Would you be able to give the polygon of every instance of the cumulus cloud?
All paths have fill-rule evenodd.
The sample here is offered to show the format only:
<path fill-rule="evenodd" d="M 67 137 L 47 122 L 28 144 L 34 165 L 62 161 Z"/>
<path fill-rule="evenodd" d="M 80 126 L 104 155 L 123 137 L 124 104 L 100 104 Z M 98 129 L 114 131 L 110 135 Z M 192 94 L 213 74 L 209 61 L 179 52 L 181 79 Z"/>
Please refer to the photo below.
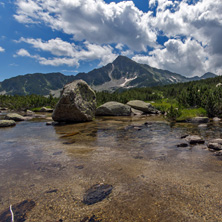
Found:
<path fill-rule="evenodd" d="M 209 68 L 208 56 L 201 44 L 194 40 L 188 39 L 184 42 L 179 39 L 169 39 L 164 45 L 163 49 L 157 49 L 153 51 L 147 56 L 141 55 L 137 55 L 132 58 L 137 62 L 147 64 L 158 68 L 170 70 L 174 72 L 182 74 L 186 76 L 201 75 Z"/>
<path fill-rule="evenodd" d="M 42 22 L 56 30 L 61 30 L 65 33 L 73 35 L 75 40 L 81 41 L 84 40 L 97 44 L 101 44 L 120 43 L 125 44 L 132 49 L 138 51 L 146 51 L 148 45 L 152 47 L 156 45 L 156 35 L 155 31 L 151 26 L 149 21 L 150 19 L 151 13 L 144 13 L 137 8 L 132 1 L 125 1 L 123 2 L 106 4 L 103 0 L 77 0 L 73 1 L 61 0 L 41 0 L 37 1 L 31 0 L 16 0 L 17 10 L 15 17 L 20 23 L 37 23 Z"/>
<path fill-rule="evenodd" d="M 110 62 L 111 62 L 118 56 L 113 53 L 113 49 L 111 46 L 91 44 L 88 41 L 84 42 L 82 46 L 78 45 L 78 46 L 73 43 L 66 42 L 59 38 L 53 39 L 47 40 L 49 41 L 44 41 L 41 39 L 25 38 L 21 38 L 18 42 L 23 42 L 27 43 L 31 45 L 36 49 L 49 52 L 54 56 L 58 56 L 51 58 L 46 58 L 38 56 L 31 56 L 27 50 L 21 49 L 17 52 L 16 56 L 26 56 L 34 58 L 37 58 L 40 64 L 46 65 L 59 66 L 59 65 L 78 66 L 80 61 L 89 60 L 96 60 L 96 59 L 100 60 L 100 65 L 105 65 Z"/>
<path fill-rule="evenodd" d="M 4 52 L 6 50 L 4 48 L 0 46 L 0 52 Z"/>
<path fill-rule="evenodd" d="M 122 1 L 118 3 L 111 2 L 109 5 L 102 0 L 76 0 L 72 1 L 68 0 L 16 0 L 17 10 L 14 16 L 19 22 L 27 24 L 32 23 L 41 23 L 46 25 L 52 29 L 60 31 L 73 36 L 74 41 L 81 41 L 81 46 L 76 45 L 58 38 L 49 40 L 44 42 L 40 39 L 23 39 L 19 40 L 29 44 L 39 50 L 50 52 L 55 57 L 51 58 L 38 59 L 43 64 L 76 64 L 83 60 L 92 60 L 96 59 L 100 60 L 100 65 L 104 65 L 113 60 L 117 56 L 113 52 L 114 48 L 109 45 L 115 45 L 115 50 L 119 51 L 123 55 L 132 56 L 135 61 L 146 63 L 153 66 L 177 72 L 188 76 L 199 75 L 209 71 L 221 74 L 222 66 L 222 43 L 221 39 L 222 33 L 222 7 L 221 0 L 184 0 L 180 1 L 172 0 L 149 0 L 150 11 L 146 13 L 139 10 L 132 1 Z M 157 36 L 165 36 L 167 40 L 160 45 L 157 41 Z"/>

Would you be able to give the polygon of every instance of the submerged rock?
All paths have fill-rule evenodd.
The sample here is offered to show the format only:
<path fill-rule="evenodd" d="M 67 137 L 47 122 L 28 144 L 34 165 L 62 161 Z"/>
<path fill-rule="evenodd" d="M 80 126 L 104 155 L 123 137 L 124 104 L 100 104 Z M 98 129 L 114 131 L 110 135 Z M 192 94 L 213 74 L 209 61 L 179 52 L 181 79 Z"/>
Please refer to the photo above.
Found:
<path fill-rule="evenodd" d="M 28 220 L 27 213 L 32 210 L 35 205 L 35 202 L 31 200 L 26 200 L 12 206 L 12 210 L 14 214 L 14 221 L 17 222 L 24 222 L 27 218 Z M 10 210 L 9 208 L 4 211 L 0 213 L 0 221 L 5 222 L 11 222 L 12 220 Z"/>
<path fill-rule="evenodd" d="M 16 124 L 17 123 L 13 120 L 0 120 L 0 127 L 6 127 L 15 126 Z"/>
<path fill-rule="evenodd" d="M 87 190 L 83 198 L 83 203 L 87 205 L 91 205 L 101 201 L 107 197 L 112 191 L 113 188 L 112 185 L 104 184 L 95 184 L 97 185 L 93 185 L 89 190 Z"/>
<path fill-rule="evenodd" d="M 187 147 L 189 145 L 186 143 L 181 143 L 176 146 L 178 147 Z"/>
<path fill-rule="evenodd" d="M 24 118 L 23 116 L 16 113 L 8 113 L 5 117 L 6 120 L 23 121 L 25 120 L 25 116 Z"/>
<path fill-rule="evenodd" d="M 73 82 L 64 86 L 61 97 L 59 101 L 56 106 L 52 116 L 53 120 L 59 122 L 83 122 L 90 121 L 94 118 L 96 109 L 96 97 L 95 93 L 88 85 L 85 81 L 81 80 L 77 80 Z"/>
<path fill-rule="evenodd" d="M 158 114 L 159 112 L 158 110 L 153 107 L 150 103 L 147 103 L 143 101 L 139 100 L 134 100 L 130 101 L 126 104 L 133 108 L 137 110 L 139 110 L 145 113 L 152 114 Z"/>
<path fill-rule="evenodd" d="M 200 137 L 196 135 L 192 135 L 188 136 L 185 138 L 186 140 L 187 141 L 191 144 L 203 144 L 205 141 Z"/>
<path fill-rule="evenodd" d="M 96 112 L 96 116 L 130 116 L 131 114 L 131 110 L 130 106 L 117 102 L 112 101 L 104 104 L 97 108 Z"/>

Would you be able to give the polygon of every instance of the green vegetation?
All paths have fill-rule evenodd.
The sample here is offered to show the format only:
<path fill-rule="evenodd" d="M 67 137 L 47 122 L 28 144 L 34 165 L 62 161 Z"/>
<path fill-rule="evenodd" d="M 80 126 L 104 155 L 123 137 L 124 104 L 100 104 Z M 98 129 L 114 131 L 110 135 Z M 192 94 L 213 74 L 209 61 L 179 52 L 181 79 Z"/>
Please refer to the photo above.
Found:
<path fill-rule="evenodd" d="M 218 75 L 218 77 L 184 83 L 180 83 L 176 84 L 161 86 L 149 88 L 141 88 L 137 89 L 135 88 L 120 92 L 111 93 L 105 92 L 101 92 L 97 93 L 97 101 L 99 105 L 105 102 L 113 100 L 125 103 L 130 100 L 137 99 L 151 102 L 152 105 L 163 113 L 168 112 L 167 117 L 172 120 L 183 121 L 186 119 L 191 118 L 197 116 L 201 116 L 216 117 L 214 116 L 222 117 L 222 83 L 222 77 Z"/>
<path fill-rule="evenodd" d="M 47 97 L 42 96 L 38 95 L 32 95 L 22 96 L 14 95 L 16 96 L 4 95 L 0 95 L 0 107 L 6 107 L 10 109 L 16 110 L 20 110 L 33 109 L 34 108 L 46 106 L 51 107 L 53 108 L 56 104 L 58 102 L 58 98 L 54 98 L 51 94 Z"/>

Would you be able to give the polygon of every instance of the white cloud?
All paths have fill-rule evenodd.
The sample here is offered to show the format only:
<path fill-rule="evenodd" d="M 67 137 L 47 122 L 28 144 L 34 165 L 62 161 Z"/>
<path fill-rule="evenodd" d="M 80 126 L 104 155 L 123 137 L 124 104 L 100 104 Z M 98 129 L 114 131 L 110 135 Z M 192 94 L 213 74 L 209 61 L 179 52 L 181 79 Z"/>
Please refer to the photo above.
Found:
<path fill-rule="evenodd" d="M 86 40 L 95 44 L 101 44 L 120 43 L 125 44 L 132 49 L 138 51 L 146 51 L 147 45 L 152 46 L 156 46 L 156 34 L 150 25 L 150 19 L 151 13 L 144 13 L 137 8 L 132 1 L 125 1 L 123 2 L 106 4 L 103 0 L 77 0 L 73 1 L 63 0 L 41 0 L 37 1 L 31 0 L 16 0 L 17 8 L 17 13 L 15 17 L 20 23 L 34 23 L 43 22 L 47 25 L 56 30 L 61 30 L 65 33 L 73 35 L 75 40 L 80 40 L 78 41 Z"/>
<path fill-rule="evenodd" d="M 4 52 L 6 50 L 4 48 L 0 46 L 0 52 Z"/>
<path fill-rule="evenodd" d="M 59 66 L 59 65 L 78 66 L 80 61 L 89 60 L 100 60 L 99 66 L 101 65 L 105 65 L 110 62 L 111 62 L 115 59 L 117 55 L 112 52 L 113 48 L 110 46 L 102 46 L 94 44 L 90 44 L 89 42 L 84 42 L 82 46 L 78 46 L 73 43 L 71 43 L 64 41 L 59 38 L 53 39 L 46 41 L 39 39 L 27 38 L 22 38 L 16 43 L 23 42 L 27 43 L 31 45 L 36 49 L 43 51 L 49 51 L 52 55 L 57 57 L 50 58 L 46 58 L 38 56 L 32 56 L 26 49 L 21 49 L 17 52 L 16 56 L 25 56 L 34 58 L 39 60 L 40 64 L 46 65 Z"/>
<path fill-rule="evenodd" d="M 184 43 L 179 39 L 169 39 L 164 45 L 163 49 L 157 49 L 153 51 L 147 56 L 141 55 L 137 55 L 133 57 L 135 61 L 153 66 L 158 68 L 165 69 L 178 73 L 183 74 L 186 76 L 201 75 L 209 68 L 209 63 L 207 54 L 204 50 L 200 43 L 195 40 L 187 39 Z"/>

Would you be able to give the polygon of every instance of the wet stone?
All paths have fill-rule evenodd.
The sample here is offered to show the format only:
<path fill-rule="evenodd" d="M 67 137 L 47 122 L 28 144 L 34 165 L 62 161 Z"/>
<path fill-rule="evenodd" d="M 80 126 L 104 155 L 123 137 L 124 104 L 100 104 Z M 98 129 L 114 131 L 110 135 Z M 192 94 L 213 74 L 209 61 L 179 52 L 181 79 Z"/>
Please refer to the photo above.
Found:
<path fill-rule="evenodd" d="M 54 189 L 52 190 L 51 190 L 44 192 L 49 194 L 50 193 L 55 193 L 59 190 L 58 189 Z"/>
<path fill-rule="evenodd" d="M 93 185 L 90 189 L 88 189 L 84 195 L 83 199 L 83 203 L 87 205 L 91 205 L 101 201 L 107 197 L 112 191 L 113 188 L 112 185 L 104 184 L 95 184 L 97 185 Z"/>
<path fill-rule="evenodd" d="M 33 209 L 35 205 L 35 202 L 31 200 L 24 200 L 26 201 L 22 201 L 22 202 L 12 206 L 12 210 L 14 214 L 14 221 L 17 222 L 23 222 L 27 220 L 25 219 L 28 219 L 27 213 Z M 0 213 L 0 221 L 5 222 L 10 222 L 12 221 L 11 214 L 9 208 L 8 209 Z"/>
<path fill-rule="evenodd" d="M 53 155 L 61 155 L 62 153 L 62 151 L 57 151 L 59 152 L 54 152 Z"/>
<path fill-rule="evenodd" d="M 200 137 L 196 135 L 189 135 L 191 136 L 187 136 L 186 139 L 190 144 L 203 144 L 205 141 Z"/>
<path fill-rule="evenodd" d="M 83 169 L 84 167 L 84 165 L 78 165 L 74 167 L 77 169 Z"/>
<path fill-rule="evenodd" d="M 176 146 L 178 147 L 187 147 L 189 145 L 186 143 L 181 143 Z"/>

